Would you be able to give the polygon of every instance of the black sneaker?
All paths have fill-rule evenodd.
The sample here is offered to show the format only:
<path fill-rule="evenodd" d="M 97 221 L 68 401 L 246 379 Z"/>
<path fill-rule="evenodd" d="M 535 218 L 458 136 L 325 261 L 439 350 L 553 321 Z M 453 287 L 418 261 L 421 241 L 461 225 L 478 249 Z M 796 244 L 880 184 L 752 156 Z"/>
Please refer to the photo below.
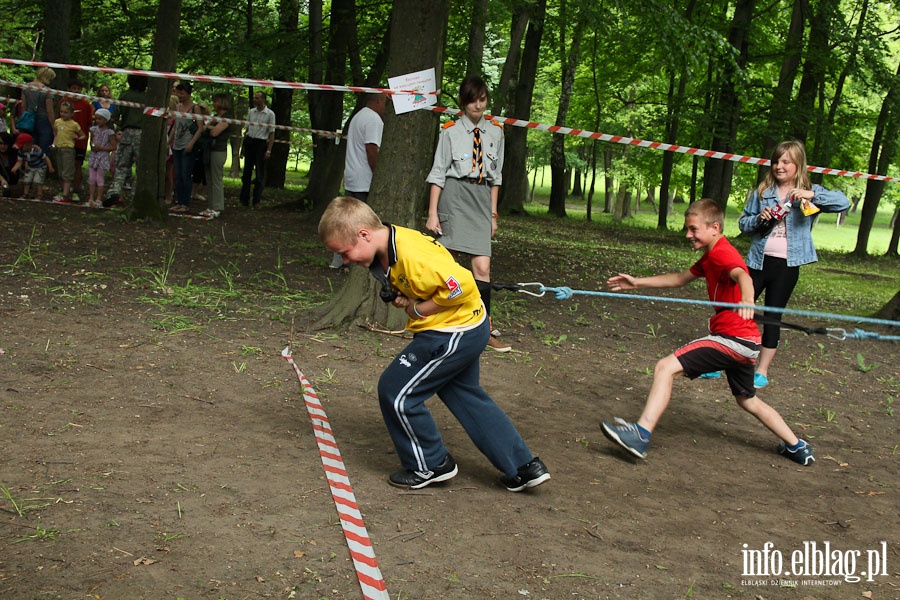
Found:
<path fill-rule="evenodd" d="M 433 470 L 429 471 L 424 471 L 402 470 L 392 473 L 389 478 L 389 483 L 393 486 L 410 489 L 421 489 L 433 483 L 445 481 L 450 479 L 456 476 L 458 472 L 457 466 L 452 456 L 448 453 L 444 460 Z"/>
<path fill-rule="evenodd" d="M 118 203 L 120 198 L 120 194 L 113 193 L 108 196 L 103 200 L 102 205 L 105 208 L 110 208 Z"/>
<path fill-rule="evenodd" d="M 502 477 L 501 482 L 510 492 L 519 492 L 529 488 L 535 487 L 550 479 L 551 477 L 544 463 L 536 456 L 532 461 L 519 468 L 516 476 L 512 477 Z"/>

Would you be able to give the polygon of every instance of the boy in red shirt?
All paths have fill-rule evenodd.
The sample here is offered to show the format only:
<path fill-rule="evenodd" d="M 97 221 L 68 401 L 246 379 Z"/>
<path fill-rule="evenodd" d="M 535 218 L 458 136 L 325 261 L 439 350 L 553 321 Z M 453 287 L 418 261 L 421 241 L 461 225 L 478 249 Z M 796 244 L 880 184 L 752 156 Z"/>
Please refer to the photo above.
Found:
<path fill-rule="evenodd" d="M 643 411 L 637 422 L 631 423 L 618 418 L 613 422 L 603 420 L 602 427 L 605 436 L 639 458 L 645 458 L 652 432 L 670 401 L 674 378 L 682 373 L 691 379 L 711 371 L 724 370 L 731 390 L 739 406 L 754 416 L 782 441 L 778 452 L 805 467 L 815 461 L 810 444 L 796 436 L 777 411 L 757 397 L 754 385 L 754 367 L 760 348 L 761 338 L 757 324 L 753 319 L 754 291 L 753 283 L 742 257 L 723 235 L 724 214 L 716 203 L 706 198 L 691 204 L 685 214 L 686 236 L 696 250 L 703 250 L 704 254 L 690 269 L 682 272 L 639 278 L 623 273 L 608 279 L 607 284 L 613 291 L 630 290 L 642 288 L 670 288 L 683 286 L 701 277 L 705 277 L 710 301 L 724 303 L 748 305 L 739 309 L 719 308 L 709 322 L 710 335 L 691 342 L 662 359 L 655 365 L 653 382 Z"/>

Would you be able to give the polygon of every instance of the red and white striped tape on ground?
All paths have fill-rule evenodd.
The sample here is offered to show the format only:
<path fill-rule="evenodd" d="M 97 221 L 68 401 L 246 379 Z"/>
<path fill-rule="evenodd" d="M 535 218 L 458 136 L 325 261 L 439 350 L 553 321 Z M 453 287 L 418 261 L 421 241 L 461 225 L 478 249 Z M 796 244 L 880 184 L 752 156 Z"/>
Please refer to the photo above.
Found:
<path fill-rule="evenodd" d="M 391 600 L 375 557 L 373 546 L 366 529 L 326 413 L 314 390 L 293 359 L 290 346 L 282 350 L 282 355 L 296 372 L 302 388 L 304 399 L 317 442 L 322 463 L 350 553 L 353 561 L 364 598 L 368 600 Z"/>
<path fill-rule="evenodd" d="M 0 57 L 0 63 L 38 67 L 49 67 L 55 69 L 67 69 L 119 74 L 135 74 L 162 78 L 248 86 L 255 86 L 288 89 L 300 89 L 326 91 L 342 91 L 360 93 L 382 93 L 388 95 L 416 95 L 420 96 L 424 93 L 435 94 L 440 92 L 425 92 L 414 90 L 394 90 L 374 87 L 288 82 L 283 81 L 207 75 L 198 75 L 181 73 L 131 69 L 90 66 L 39 61 L 32 61 Z"/>
<path fill-rule="evenodd" d="M 615 143 L 699 156 L 706 158 L 726 160 L 742 163 L 769 166 L 771 160 L 762 158 L 722 152 L 639 139 L 554 125 L 550 125 L 511 118 L 493 116 L 485 114 L 484 118 L 489 120 L 493 119 L 505 125 L 527 128 Z M 814 166 L 808 166 L 807 171 L 821 174 L 895 182 L 899 182 L 900 178 L 854 171 Z M 461 115 L 464 111 L 436 106 L 425 106 L 418 109 L 454 115 Z"/>

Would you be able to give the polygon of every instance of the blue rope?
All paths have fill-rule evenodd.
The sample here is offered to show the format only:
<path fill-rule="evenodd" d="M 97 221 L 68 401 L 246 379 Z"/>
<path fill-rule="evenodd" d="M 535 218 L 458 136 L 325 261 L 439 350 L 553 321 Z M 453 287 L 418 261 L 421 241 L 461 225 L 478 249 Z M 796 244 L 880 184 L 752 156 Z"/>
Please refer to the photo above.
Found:
<path fill-rule="evenodd" d="M 728 303 L 678 298 L 581 290 L 574 290 L 568 287 L 546 287 L 540 283 L 519 283 L 518 291 L 539 297 L 548 292 L 553 293 L 557 299 L 564 300 L 571 299 L 575 294 L 634 300 L 643 300 L 696 305 L 720 308 L 751 308 L 755 311 L 760 312 L 794 315 L 813 318 L 900 327 L 900 322 L 884 319 L 829 313 L 823 313 L 807 310 Z M 900 335 L 889 336 L 857 329 L 852 332 L 836 329 L 828 329 L 829 335 L 838 339 L 874 339 L 896 341 L 900 341 Z M 534 286 L 538 288 L 539 293 L 528 291 L 525 287 Z"/>

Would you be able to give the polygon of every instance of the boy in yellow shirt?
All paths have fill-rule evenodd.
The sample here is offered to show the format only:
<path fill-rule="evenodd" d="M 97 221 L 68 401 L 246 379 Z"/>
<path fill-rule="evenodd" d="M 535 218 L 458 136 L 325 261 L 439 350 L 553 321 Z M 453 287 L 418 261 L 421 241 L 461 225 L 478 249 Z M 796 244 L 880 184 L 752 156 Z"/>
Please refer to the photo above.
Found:
<path fill-rule="evenodd" d="M 451 479 L 458 473 L 457 465 L 444 445 L 432 415 L 424 403 L 435 394 L 446 404 L 478 448 L 503 475 L 500 481 L 509 491 L 518 492 L 535 487 L 551 478 L 542 460 L 535 458 L 508 417 L 479 384 L 479 358 L 490 334 L 484 307 L 472 273 L 454 261 L 448 250 L 429 235 L 407 228 L 383 223 L 367 204 L 349 197 L 337 197 L 327 206 L 317 230 L 324 245 L 350 263 L 368 268 L 373 277 L 382 284 L 381 298 L 408 313 L 407 329 L 415 334 L 412 341 L 384 370 L 377 387 L 382 415 L 404 469 L 391 473 L 389 484 L 413 490 Z"/>
<path fill-rule="evenodd" d="M 56 158 L 59 175 L 62 182 L 62 189 L 61 194 L 53 199 L 62 202 L 71 202 L 71 188 L 75 173 L 75 140 L 87 139 L 79 124 L 74 119 L 74 110 L 72 104 L 64 101 L 59 108 L 59 116 L 54 123 L 54 140 L 53 145 L 56 149 Z"/>

